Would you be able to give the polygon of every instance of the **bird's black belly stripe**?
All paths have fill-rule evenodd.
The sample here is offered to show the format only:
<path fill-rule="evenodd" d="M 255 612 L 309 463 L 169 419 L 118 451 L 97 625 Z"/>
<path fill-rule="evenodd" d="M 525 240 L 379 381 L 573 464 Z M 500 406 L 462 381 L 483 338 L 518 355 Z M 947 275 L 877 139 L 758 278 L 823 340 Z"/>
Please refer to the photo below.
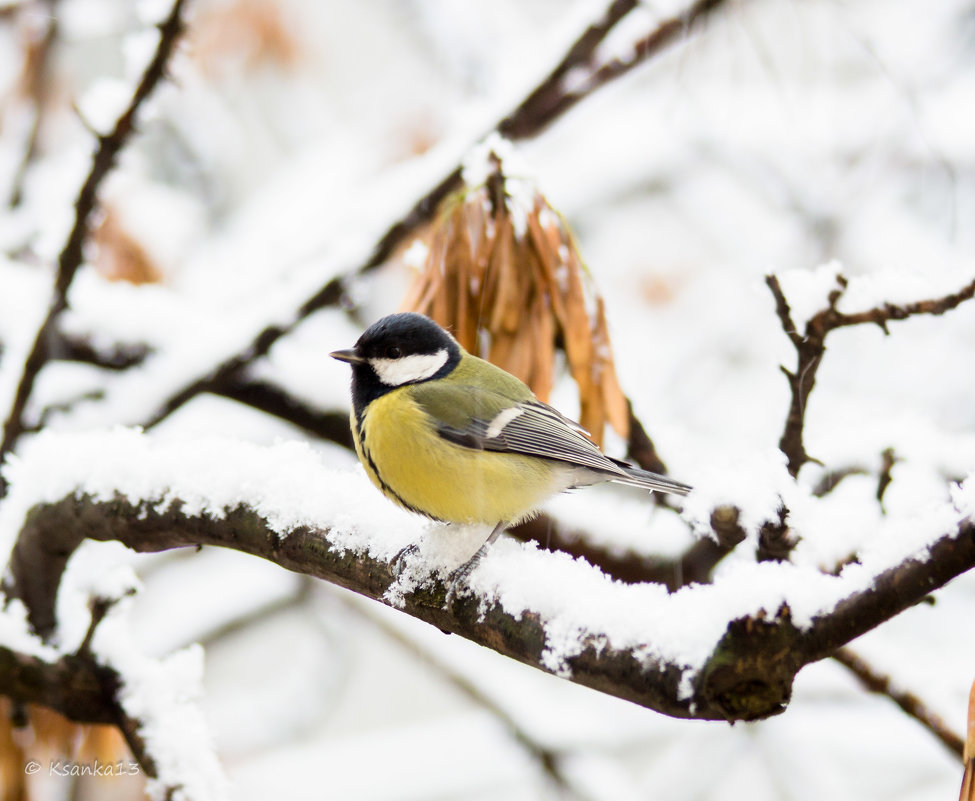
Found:
<path fill-rule="evenodd" d="M 445 522 L 440 519 L 418 508 L 407 502 L 385 482 L 369 450 L 366 440 L 362 417 L 357 415 L 357 431 L 363 454 L 365 457 L 371 470 L 379 482 L 384 492 L 394 499 L 405 508 L 411 511 L 425 516 L 439 522 Z"/>

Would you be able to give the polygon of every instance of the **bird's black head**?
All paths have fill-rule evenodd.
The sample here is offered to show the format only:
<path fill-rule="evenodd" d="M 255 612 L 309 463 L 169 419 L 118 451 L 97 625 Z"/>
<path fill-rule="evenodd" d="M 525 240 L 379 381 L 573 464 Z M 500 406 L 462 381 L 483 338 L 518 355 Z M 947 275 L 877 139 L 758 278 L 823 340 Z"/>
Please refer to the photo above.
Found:
<path fill-rule="evenodd" d="M 440 378 L 450 373 L 460 360 L 462 351 L 458 343 L 448 332 L 426 316 L 415 313 L 399 313 L 382 318 L 364 332 L 353 349 L 332 352 L 331 357 L 353 364 L 352 394 L 354 407 L 358 414 L 374 399 L 400 386 Z"/>

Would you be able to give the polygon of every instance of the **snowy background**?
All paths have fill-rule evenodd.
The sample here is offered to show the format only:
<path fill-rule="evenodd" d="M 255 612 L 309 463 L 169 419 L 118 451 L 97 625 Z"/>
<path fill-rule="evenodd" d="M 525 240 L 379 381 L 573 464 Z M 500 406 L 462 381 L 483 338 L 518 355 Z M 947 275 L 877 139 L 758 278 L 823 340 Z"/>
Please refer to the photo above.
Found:
<path fill-rule="evenodd" d="M 620 381 L 673 475 L 715 497 L 759 507 L 785 471 L 776 448 L 790 399 L 779 365 L 795 363 L 763 276 L 778 273 L 798 324 L 823 306 L 837 270 L 851 279 L 846 310 L 942 296 L 971 281 L 975 263 L 975 6 L 970 2 L 740 2 L 726 4 L 687 40 L 600 90 L 516 151 L 539 188 L 568 221 L 606 305 Z M 603 6 L 599 1 L 192 0 L 186 41 L 103 191 L 102 235 L 71 288 L 63 328 L 105 352 L 121 343 L 153 349 L 144 364 L 121 372 L 63 360 L 44 369 L 27 412 L 53 431 L 79 432 L 146 423 L 164 399 L 246 345 L 264 325 L 283 320 L 327 279 L 356 270 L 384 230 L 447 173 L 550 69 Z M 135 558 L 120 546 L 88 543 L 71 563 L 60 605 L 65 621 L 78 619 L 86 590 L 123 564 L 132 566 L 143 587 L 126 612 L 135 643 L 154 658 L 199 641 L 206 649 L 201 705 L 235 799 L 445 799 L 941 799 L 958 792 L 961 765 L 938 741 L 885 698 L 867 695 L 843 667 L 827 660 L 804 669 L 785 714 L 754 725 L 679 721 L 553 678 L 332 586 L 303 580 L 257 559 L 215 549 Z M 975 470 L 975 391 L 971 371 L 975 303 L 945 315 L 832 333 L 807 414 L 806 448 L 818 461 L 799 474 L 806 496 L 826 470 L 863 467 L 820 503 L 797 504 L 798 563 L 829 569 L 877 536 L 895 537 L 948 503 L 949 485 Z M 72 204 L 89 166 L 94 130 L 109 128 L 156 43 L 149 26 L 169 5 L 102 0 L 0 3 L 0 408 L 5 417 L 25 358 L 49 302 L 52 268 L 72 222 Z M 966 576 L 854 644 L 858 652 L 962 732 L 975 659 L 970 623 L 975 581 Z M 323 411 L 347 410 L 348 368 L 326 353 L 352 344 L 365 324 L 398 308 L 410 268 L 397 259 L 348 286 L 356 308 L 319 311 L 277 344 L 252 372 Z M 634 492 L 597 489 L 553 500 L 548 512 L 623 552 L 676 554 L 694 540 L 686 525 Z M 262 445 L 308 439 L 306 432 L 228 399 L 202 394 L 152 429 L 151 437 L 177 442 L 215 436 Z M 34 105 L 21 84 L 25 42 L 35 40 L 50 8 L 57 17 L 35 154 L 20 176 Z M 600 47 L 600 58 L 628 57 L 632 43 L 681 6 L 670 1 L 641 4 Z M 355 475 L 378 506 L 348 449 L 311 439 L 320 463 Z M 897 455 L 882 514 L 874 499 L 884 449 Z M 155 280 L 139 285 L 107 280 L 115 267 L 135 263 Z M 556 786 L 526 742 L 554 755 L 567 787 Z M 574 387 L 558 384 L 553 402 L 572 416 Z M 721 568 L 732 572 L 755 556 L 742 547 Z M 43 445 L 27 436 L 18 449 L 24 459 Z"/>

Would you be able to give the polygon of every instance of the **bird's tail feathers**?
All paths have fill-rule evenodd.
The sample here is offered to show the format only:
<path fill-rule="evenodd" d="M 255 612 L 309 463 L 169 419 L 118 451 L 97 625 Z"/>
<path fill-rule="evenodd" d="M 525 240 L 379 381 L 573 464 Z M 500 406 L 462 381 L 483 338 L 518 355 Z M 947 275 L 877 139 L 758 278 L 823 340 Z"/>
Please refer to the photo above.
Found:
<path fill-rule="evenodd" d="M 681 495 L 686 495 L 692 490 L 691 486 L 659 474 L 643 470 L 622 462 L 616 463 L 626 475 L 610 479 L 614 482 L 649 490 Z"/>

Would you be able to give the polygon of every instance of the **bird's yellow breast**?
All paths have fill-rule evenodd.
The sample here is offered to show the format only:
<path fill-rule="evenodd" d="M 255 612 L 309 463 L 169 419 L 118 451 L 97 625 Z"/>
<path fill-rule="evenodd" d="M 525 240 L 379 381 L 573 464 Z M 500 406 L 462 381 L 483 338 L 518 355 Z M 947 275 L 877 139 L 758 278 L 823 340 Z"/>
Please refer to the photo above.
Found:
<path fill-rule="evenodd" d="M 470 523 L 513 523 L 530 515 L 542 501 L 565 486 L 562 474 L 555 463 L 533 457 L 469 449 L 444 440 L 437 433 L 432 421 L 409 396 L 407 386 L 387 393 L 371 402 L 366 409 L 360 430 L 353 414 L 352 425 L 358 455 L 373 483 L 389 497 L 402 506 L 444 521 Z"/>

